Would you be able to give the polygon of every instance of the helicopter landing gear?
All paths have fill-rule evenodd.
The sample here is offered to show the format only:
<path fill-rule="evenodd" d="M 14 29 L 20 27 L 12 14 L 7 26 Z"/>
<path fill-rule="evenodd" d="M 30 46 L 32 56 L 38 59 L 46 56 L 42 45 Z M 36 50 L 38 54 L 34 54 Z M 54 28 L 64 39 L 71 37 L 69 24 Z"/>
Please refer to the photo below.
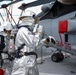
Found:
<path fill-rule="evenodd" d="M 54 62 L 59 62 L 63 60 L 64 58 L 64 57 L 63 53 L 59 52 L 56 52 L 58 53 L 54 53 L 51 57 L 51 60 Z"/>

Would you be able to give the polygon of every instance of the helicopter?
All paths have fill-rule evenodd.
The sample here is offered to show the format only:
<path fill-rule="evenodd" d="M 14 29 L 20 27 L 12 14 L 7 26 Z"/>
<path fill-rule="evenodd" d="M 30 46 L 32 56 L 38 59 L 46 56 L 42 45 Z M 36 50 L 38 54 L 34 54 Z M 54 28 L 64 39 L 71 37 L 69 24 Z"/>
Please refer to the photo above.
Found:
<path fill-rule="evenodd" d="M 76 55 L 76 47 L 75 49 L 76 43 L 75 41 L 76 35 L 75 31 L 76 33 L 75 27 L 76 29 L 75 23 L 76 17 L 76 13 L 75 9 L 76 11 L 75 4 L 73 7 L 72 5 L 70 10 L 70 8 L 67 10 L 67 8 L 63 8 L 63 5 L 59 3 L 58 5 L 57 2 L 58 4 L 57 0 L 50 0 L 52 1 L 48 0 L 44 0 L 44 1 L 37 0 L 37 1 L 30 3 L 27 4 L 23 3 L 22 4 L 22 5 L 18 8 L 22 10 L 21 14 L 22 16 L 22 13 L 25 9 L 30 7 L 34 7 L 38 5 L 42 4 L 41 9 L 42 11 L 37 15 L 39 18 L 39 24 L 43 26 L 45 31 L 45 36 L 43 37 L 52 36 L 56 39 L 56 44 L 51 45 L 50 43 L 50 46 L 52 46 L 58 50 L 54 53 L 53 53 L 51 57 L 52 61 L 57 62 L 62 61 L 64 59 L 64 55 L 63 55 L 62 51 L 69 53 L 73 55 Z M 6 7 L 10 5 L 11 4 L 15 3 L 16 2 L 23 1 L 21 0 L 17 0 L 12 2 L 11 3 L 6 5 Z M 67 6 L 69 7 L 69 5 Z M 64 10 L 61 10 L 62 9 Z M 58 10 L 60 11 L 57 11 Z M 19 21 L 18 22 L 19 24 Z"/>
<path fill-rule="evenodd" d="M 53 53 L 51 57 L 52 61 L 57 62 L 59 62 L 63 60 L 64 58 L 64 56 L 62 52 L 63 51 L 67 53 L 69 53 L 76 56 L 76 38 L 75 40 L 76 36 L 76 24 L 75 26 L 76 22 L 75 23 L 76 19 L 76 4 L 72 5 L 68 5 L 64 4 L 61 3 L 56 0 L 52 0 L 52 1 L 42 4 L 41 8 L 41 12 L 37 15 L 39 18 L 39 24 L 43 26 L 45 31 L 45 37 L 49 36 L 53 36 L 55 38 L 56 42 L 56 44 L 49 43 L 51 44 L 48 46 L 53 47 L 57 49 L 56 52 Z M 24 7 L 22 4 L 19 8 L 19 9 L 24 10 L 29 7 L 34 7 L 39 5 L 39 3 L 43 2 L 39 0 L 36 2 L 34 2 L 27 5 L 24 4 Z"/>

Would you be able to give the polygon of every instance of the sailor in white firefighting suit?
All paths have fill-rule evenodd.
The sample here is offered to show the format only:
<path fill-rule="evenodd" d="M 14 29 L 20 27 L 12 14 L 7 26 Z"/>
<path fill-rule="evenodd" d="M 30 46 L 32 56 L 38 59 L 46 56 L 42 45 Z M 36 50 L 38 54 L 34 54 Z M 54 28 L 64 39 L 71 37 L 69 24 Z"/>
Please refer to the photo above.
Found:
<path fill-rule="evenodd" d="M 37 56 L 35 52 L 36 47 L 38 44 L 38 43 L 42 37 L 43 31 L 43 26 L 39 26 L 38 23 L 38 18 L 35 13 L 29 10 L 27 11 L 25 11 L 25 12 L 19 19 L 22 21 L 20 25 L 19 24 L 19 29 L 16 36 L 15 42 L 15 46 L 16 50 L 23 44 L 25 44 L 23 48 L 21 50 L 23 54 L 23 56 L 19 57 L 17 57 L 15 58 L 12 70 L 11 75 L 39 75 L 39 74 L 37 66 L 36 59 Z"/>
<path fill-rule="evenodd" d="M 1 27 L 2 30 L 0 31 L 0 35 L 3 35 L 4 37 L 4 39 L 5 43 L 4 41 L 5 45 L 4 51 L 8 51 L 8 47 L 10 39 L 11 32 L 13 28 L 12 24 L 8 21 L 6 21 L 6 23 L 5 21 Z"/>
<path fill-rule="evenodd" d="M 8 50 L 9 43 L 11 34 L 11 32 L 13 29 L 13 27 L 11 23 L 7 21 L 6 23 L 5 21 L 4 31 L 5 29 L 6 36 L 5 43 L 6 41 L 6 46 L 5 50 Z"/>
<path fill-rule="evenodd" d="M 0 75 L 10 75 L 10 72 L 11 72 L 10 69 L 11 69 L 10 66 L 13 67 L 11 66 L 12 65 L 9 60 L 11 60 L 10 56 L 8 55 L 9 52 L 8 52 L 8 50 L 9 49 L 8 46 L 9 46 L 10 36 L 11 35 L 11 32 L 13 28 L 12 24 L 9 21 L 4 22 L 3 25 L 1 27 L 2 30 L 0 31 L 0 35 L 3 35 L 4 36 L 4 44 L 5 44 L 5 48 L 3 49 L 3 52 L 1 53 L 2 59 L 3 59 L 3 62 L 2 62 L 2 67 L 4 71 L 3 71 L 4 73 L 1 74 Z M 7 65 L 5 65 L 5 62 Z M 9 61 L 7 62 L 7 61 Z M 8 60 L 7 60 L 8 59 Z M 7 72 L 6 72 L 7 71 Z"/>

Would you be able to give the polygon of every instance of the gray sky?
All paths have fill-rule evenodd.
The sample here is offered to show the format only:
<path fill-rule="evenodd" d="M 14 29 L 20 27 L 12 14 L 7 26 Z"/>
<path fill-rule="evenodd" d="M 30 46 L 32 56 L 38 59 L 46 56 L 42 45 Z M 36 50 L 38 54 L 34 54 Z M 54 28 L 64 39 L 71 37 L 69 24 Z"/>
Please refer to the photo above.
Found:
<path fill-rule="evenodd" d="M 35 0 L 27 0 L 23 1 L 13 4 L 13 13 L 12 11 L 13 17 L 17 23 L 19 17 L 21 13 L 21 10 L 17 8 L 23 3 L 27 3 L 25 4 L 32 2 L 33 1 L 37 1 Z M 37 14 L 41 11 L 41 5 L 38 6 L 25 9 L 27 10 L 31 10 Z M 6 13 L 5 9 L 0 9 L 0 13 L 4 16 L 5 15 L 6 17 Z M 8 3 L 6 2 L 8 1 L 2 1 L 4 2 L 0 2 L 0 5 Z M 9 1 L 7 2 L 9 3 Z M 1 21 L 1 17 L 0 19 Z M 4 18 L 5 20 L 5 17 Z"/>
<path fill-rule="evenodd" d="M 17 3 L 13 4 L 13 15 L 19 15 L 21 11 L 21 10 L 17 8 L 23 3 L 27 3 L 26 4 L 37 0 L 23 0 L 25 1 L 21 1 Z M 34 11 L 36 14 L 39 13 L 40 9 L 40 6 L 35 7 L 29 8 L 29 9 Z M 5 4 L 7 4 L 11 2 L 9 1 L 2 1 L 1 3 L 0 1 L 0 5 Z M 0 9 L 0 14 L 1 12 L 4 16 L 4 12 L 5 13 L 3 9 Z"/>

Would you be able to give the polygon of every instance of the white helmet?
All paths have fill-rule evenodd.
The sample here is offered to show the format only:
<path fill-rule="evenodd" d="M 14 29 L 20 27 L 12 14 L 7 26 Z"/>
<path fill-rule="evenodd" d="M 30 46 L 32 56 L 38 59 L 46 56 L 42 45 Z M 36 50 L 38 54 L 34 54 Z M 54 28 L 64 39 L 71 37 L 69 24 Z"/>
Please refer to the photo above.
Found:
<path fill-rule="evenodd" d="M 37 16 L 36 15 L 33 11 L 28 10 L 26 11 L 22 14 L 23 15 L 19 17 L 20 20 L 24 19 L 26 17 L 32 17 L 33 19 Z"/>
<path fill-rule="evenodd" d="M 11 23 L 7 21 L 6 23 L 5 21 L 5 24 L 4 29 L 8 30 L 12 30 L 13 28 L 12 24 Z"/>
<path fill-rule="evenodd" d="M 37 25 L 38 21 L 37 22 L 38 19 L 35 13 L 29 10 L 27 10 L 26 12 L 25 10 L 25 14 L 24 12 L 20 18 L 19 18 L 22 22 L 21 21 L 21 25 L 27 25 L 31 27 L 33 29 L 36 23 Z"/>

